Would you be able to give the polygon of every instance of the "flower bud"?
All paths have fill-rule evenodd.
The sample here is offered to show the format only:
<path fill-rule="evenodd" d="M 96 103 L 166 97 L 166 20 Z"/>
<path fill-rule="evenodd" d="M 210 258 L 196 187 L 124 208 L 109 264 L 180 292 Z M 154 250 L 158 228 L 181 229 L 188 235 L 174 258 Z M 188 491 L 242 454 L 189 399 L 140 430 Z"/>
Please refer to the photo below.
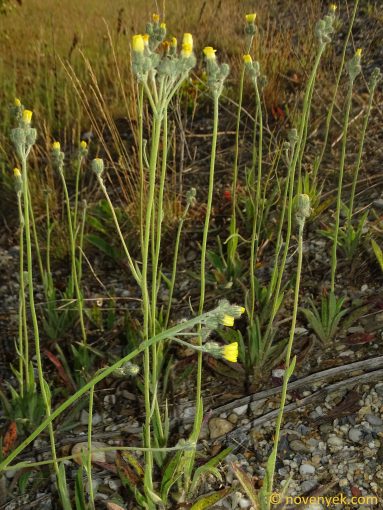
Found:
<path fill-rule="evenodd" d="M 311 212 L 311 210 L 310 197 L 306 194 L 299 194 L 297 198 L 296 205 L 296 215 L 295 213 L 297 224 L 298 222 L 299 227 L 303 228 L 306 219 L 310 216 Z"/>
<path fill-rule="evenodd" d="M 160 19 L 160 15 L 156 13 L 153 13 L 152 15 L 152 19 L 155 24 L 158 24 Z"/>
<path fill-rule="evenodd" d="M 29 110 L 25 109 L 23 112 L 22 116 L 22 120 L 26 125 L 30 125 L 31 123 L 33 112 Z"/>
<path fill-rule="evenodd" d="M 82 140 L 80 143 L 80 149 L 85 150 L 87 149 L 88 145 L 86 141 Z"/>
<path fill-rule="evenodd" d="M 137 34 L 133 36 L 132 41 L 132 47 L 134 52 L 139 54 L 143 54 L 145 48 L 145 44 L 143 36 L 141 34 Z"/>
<path fill-rule="evenodd" d="M 254 24 L 256 19 L 256 13 L 250 13 L 245 15 L 246 22 L 249 24 Z"/>
<path fill-rule="evenodd" d="M 243 62 L 247 65 L 252 64 L 253 61 L 251 56 L 250 54 L 247 54 L 243 55 Z"/>
<path fill-rule="evenodd" d="M 56 141 L 54 142 L 53 142 L 52 146 L 52 150 L 55 152 L 59 152 L 61 151 L 61 147 L 60 142 Z"/>
<path fill-rule="evenodd" d="M 102 159 L 100 158 L 95 158 L 94 160 L 93 158 L 92 165 L 91 165 L 93 172 L 97 175 L 95 176 L 101 177 L 102 174 L 104 170 L 104 163 Z"/>
<path fill-rule="evenodd" d="M 15 186 L 15 190 L 17 193 L 21 193 L 22 189 L 22 178 L 20 169 L 16 167 L 16 168 L 13 169 L 13 173 L 15 181 L 14 188 Z"/>
<path fill-rule="evenodd" d="M 21 102 L 19 98 L 15 98 L 14 101 L 14 106 L 18 108 L 21 106 Z"/>
<path fill-rule="evenodd" d="M 215 60 L 216 58 L 215 54 L 217 50 L 210 46 L 203 48 L 203 52 L 207 60 Z"/>

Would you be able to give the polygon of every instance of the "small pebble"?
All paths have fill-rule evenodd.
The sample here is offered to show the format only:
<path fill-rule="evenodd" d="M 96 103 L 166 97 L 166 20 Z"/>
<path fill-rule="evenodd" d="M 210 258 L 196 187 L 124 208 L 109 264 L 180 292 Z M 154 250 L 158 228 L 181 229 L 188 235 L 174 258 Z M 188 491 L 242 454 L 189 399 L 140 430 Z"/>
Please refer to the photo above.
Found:
<path fill-rule="evenodd" d="M 315 468 L 313 465 L 309 464 L 302 464 L 299 469 L 300 474 L 303 476 L 311 475 L 315 473 Z"/>

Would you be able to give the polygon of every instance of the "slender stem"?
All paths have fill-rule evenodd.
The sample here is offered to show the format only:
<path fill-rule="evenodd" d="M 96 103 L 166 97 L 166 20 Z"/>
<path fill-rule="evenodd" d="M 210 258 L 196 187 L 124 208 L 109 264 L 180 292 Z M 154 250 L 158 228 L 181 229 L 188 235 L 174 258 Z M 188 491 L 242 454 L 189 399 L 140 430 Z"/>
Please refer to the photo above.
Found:
<path fill-rule="evenodd" d="M 157 227 L 155 237 L 153 233 L 154 255 L 152 262 L 152 300 L 151 304 L 152 310 L 152 334 L 156 334 L 157 304 L 157 298 L 160 275 L 158 272 L 159 259 L 161 246 L 161 241 L 163 214 L 163 200 L 166 174 L 167 164 L 168 140 L 168 129 L 167 108 L 164 109 L 162 142 L 162 163 L 159 190 L 158 193 L 158 208 L 156 217 L 157 223 Z M 158 385 L 158 355 L 157 350 L 161 346 L 152 346 L 152 385 L 153 391 Z M 157 398 L 157 392 L 153 394 L 156 421 L 161 441 L 164 441 L 164 433 Z M 162 96 L 163 81 L 161 82 L 160 97 Z M 153 218 L 152 226 L 155 227 L 155 221 Z"/>
<path fill-rule="evenodd" d="M 78 161 L 76 169 L 75 188 L 74 209 L 73 221 L 74 231 L 77 232 L 77 223 L 78 213 L 79 193 L 79 189 L 81 170 L 83 158 L 81 155 L 78 159 Z"/>
<path fill-rule="evenodd" d="M 279 440 L 285 405 L 287 394 L 288 382 L 291 375 L 291 356 L 295 332 L 296 322 L 298 310 L 300 285 L 302 265 L 303 255 L 303 230 L 304 224 L 302 223 L 299 227 L 298 244 L 298 258 L 296 279 L 294 296 L 294 300 L 292 320 L 286 354 L 285 363 L 285 369 L 281 395 L 281 399 L 278 416 L 276 422 L 276 428 L 274 438 L 274 444 L 268 465 L 268 477 L 267 490 L 271 493 L 273 486 L 275 467 Z M 266 498 L 267 509 L 270 509 L 270 497 Z"/>
<path fill-rule="evenodd" d="M 95 508 L 94 501 L 94 494 L 92 476 L 92 427 L 93 413 L 94 391 L 94 385 L 90 388 L 89 397 L 89 411 L 88 420 L 87 443 L 87 475 L 89 490 L 89 502 L 92 510 Z"/>
<path fill-rule="evenodd" d="M 237 116 L 236 123 L 235 146 L 234 162 L 233 171 L 232 194 L 232 216 L 231 220 L 232 224 L 232 232 L 235 233 L 236 231 L 236 216 L 237 194 L 238 169 L 239 153 L 239 146 L 240 126 L 243 97 L 244 80 L 245 72 L 245 66 L 243 65 L 241 73 L 239 90 L 239 94 Z"/>
<path fill-rule="evenodd" d="M 327 114 L 326 120 L 325 131 L 325 135 L 321 152 L 317 162 L 316 162 L 314 166 L 313 177 L 313 182 L 315 183 L 317 179 L 317 173 L 320 166 L 327 146 L 330 126 L 334 107 L 339 86 L 345 62 L 346 53 L 348 45 L 355 19 L 358 8 L 359 0 L 355 0 L 354 7 L 351 18 L 348 31 L 346 38 L 344 42 L 342 54 L 341 59 L 341 63 L 338 72 L 332 100 Z"/>
<path fill-rule="evenodd" d="M 26 319 L 26 303 L 25 292 L 24 269 L 24 219 L 22 205 L 22 193 L 20 189 L 17 193 L 18 210 L 20 229 L 20 236 L 19 240 L 20 248 L 19 284 L 20 285 L 19 294 L 19 319 L 18 338 L 19 372 L 20 393 L 22 397 L 24 394 L 24 367 L 25 369 L 25 377 L 26 387 L 29 388 L 29 371 L 28 369 L 29 361 L 27 324 Z"/>
<path fill-rule="evenodd" d="M 206 261 L 207 243 L 212 206 L 216 155 L 216 151 L 218 131 L 219 107 L 219 94 L 215 93 L 213 97 L 214 107 L 213 130 L 209 175 L 208 196 L 205 219 L 201 252 L 201 266 L 200 275 L 201 283 L 199 309 L 198 313 L 201 314 L 204 308 L 206 285 Z M 197 359 L 196 397 L 196 403 L 195 420 L 191 437 L 193 441 L 197 442 L 200 432 L 200 423 L 199 418 L 202 414 L 203 403 L 202 398 L 202 359 L 203 353 L 199 351 Z M 193 452 L 189 455 L 188 462 L 188 466 L 186 470 L 186 485 L 189 485 L 189 480 L 194 462 L 194 456 Z M 199 332 L 197 344 L 200 348 L 202 344 L 201 327 L 199 327 Z"/>
<path fill-rule="evenodd" d="M 139 138 L 138 142 L 139 144 L 138 151 L 139 149 L 139 162 L 140 184 L 140 242 L 141 248 L 143 248 L 144 242 L 144 227 L 143 223 L 144 213 L 144 203 L 145 181 L 144 169 L 143 156 L 143 116 L 144 94 L 144 86 L 141 84 L 139 84 L 139 105 L 138 110 L 139 132 Z"/>
<path fill-rule="evenodd" d="M 143 305 L 144 325 L 144 337 L 145 341 L 149 339 L 150 310 L 150 306 L 148 284 L 148 269 L 149 247 L 151 229 L 151 225 L 154 203 L 156 172 L 162 119 L 161 115 L 154 115 L 152 141 L 149 168 L 149 184 L 148 199 L 146 211 L 144 238 L 144 244 L 142 252 L 142 271 L 141 286 Z M 151 411 L 150 388 L 150 352 L 148 347 L 144 352 L 144 389 L 145 411 L 144 443 L 147 448 L 151 448 Z M 152 472 L 153 468 L 153 456 L 151 451 L 147 451 L 145 458 L 145 478 L 149 492 L 153 490 Z"/>
<path fill-rule="evenodd" d="M 141 283 L 141 278 L 136 269 L 127 246 L 119 224 L 113 205 L 111 201 L 105 185 L 101 176 L 97 175 L 97 179 L 107 201 L 110 208 L 110 211 L 112 215 L 116 229 L 123 247 L 126 256 L 127 256 L 129 267 L 136 282 L 140 285 Z"/>
<path fill-rule="evenodd" d="M 60 178 L 61 178 L 64 191 L 65 200 L 67 212 L 67 216 L 69 233 L 70 238 L 71 260 L 71 266 L 72 276 L 79 314 L 80 324 L 83 342 L 86 344 L 87 342 L 87 337 L 84 320 L 83 311 L 83 299 L 81 293 L 78 279 L 76 259 L 76 245 L 74 233 L 73 228 L 71 211 L 69 195 L 63 170 L 62 165 L 59 169 Z"/>
<path fill-rule="evenodd" d="M 347 138 L 350 111 L 352 102 L 353 80 L 350 80 L 350 84 L 346 101 L 346 107 L 344 117 L 341 154 L 340 163 L 338 185 L 336 208 L 334 237 L 332 249 L 331 262 L 331 291 L 335 293 L 335 279 L 337 264 L 337 253 L 338 237 L 340 221 L 341 199 L 343 178 L 346 154 Z"/>
<path fill-rule="evenodd" d="M 255 269 L 259 238 L 260 227 L 258 229 L 258 220 L 261 197 L 262 158 L 263 128 L 263 124 L 261 103 L 257 81 L 258 80 L 254 80 L 254 84 L 256 93 L 256 100 L 259 126 L 257 160 L 258 164 L 257 169 L 257 178 L 255 200 L 253 218 L 252 232 L 250 256 L 250 274 L 251 296 L 251 308 L 249 312 L 250 323 L 254 322 L 253 321 L 255 305 L 255 285 L 256 281 L 255 276 Z M 256 125 L 254 129 L 256 133 Z"/>
<path fill-rule="evenodd" d="M 190 205 L 189 201 L 186 206 L 182 217 L 179 222 L 176 238 L 174 252 L 173 264 L 172 269 L 172 273 L 170 285 L 167 311 L 165 321 L 165 327 L 167 327 L 169 321 L 172 303 L 174 289 L 177 271 L 177 266 L 180 240 L 183 226 L 185 220 L 187 216 Z"/>
<path fill-rule="evenodd" d="M 24 207 L 24 214 L 26 241 L 27 266 L 28 280 L 28 289 L 30 309 L 32 320 L 35 344 L 35 351 L 40 389 L 44 402 L 47 418 L 49 419 L 51 415 L 51 409 L 43 375 L 42 361 L 41 356 L 39 328 L 38 323 L 35 306 L 33 289 L 34 289 L 33 279 L 32 250 L 30 230 L 30 212 L 28 179 L 26 153 L 24 149 L 24 157 L 21 158 L 22 166 L 23 187 Z M 57 478 L 59 475 L 59 469 L 57 461 L 54 432 L 51 422 L 49 425 L 49 433 L 51 446 L 52 456 L 54 460 L 54 468 Z"/>
<path fill-rule="evenodd" d="M 357 160 L 354 173 L 353 174 L 353 179 L 351 192 L 348 211 L 347 224 L 347 230 L 351 227 L 351 223 L 354 206 L 354 201 L 359 172 L 362 158 L 365 137 L 371 111 L 375 87 L 372 87 L 370 91 L 369 100 L 363 124 L 360 140 L 358 153 Z"/>

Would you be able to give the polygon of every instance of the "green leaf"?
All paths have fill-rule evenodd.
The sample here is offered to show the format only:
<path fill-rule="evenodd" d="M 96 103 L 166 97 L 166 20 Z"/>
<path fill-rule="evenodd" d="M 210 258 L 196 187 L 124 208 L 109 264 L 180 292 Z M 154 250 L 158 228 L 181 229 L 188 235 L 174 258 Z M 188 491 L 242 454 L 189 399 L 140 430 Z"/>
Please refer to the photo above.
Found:
<path fill-rule="evenodd" d="M 81 466 L 78 470 L 77 475 L 75 481 L 75 498 L 76 510 L 87 510 L 87 508 L 83 483 L 83 469 Z"/>
<path fill-rule="evenodd" d="M 195 502 L 192 506 L 190 510 L 203 510 L 208 509 L 226 497 L 231 493 L 233 489 L 229 487 L 213 493 L 209 495 L 202 496 L 197 502 Z"/>
<path fill-rule="evenodd" d="M 196 469 L 193 478 L 191 488 L 191 492 L 193 493 L 202 475 L 206 473 L 212 474 L 220 480 L 221 478 L 220 472 L 215 467 L 230 454 L 232 450 L 230 447 L 223 450 L 210 460 L 202 466 Z"/>
<path fill-rule="evenodd" d="M 234 473 L 238 479 L 247 496 L 248 496 L 255 510 L 259 510 L 259 502 L 257 493 L 253 485 L 252 481 L 246 473 L 236 464 L 232 462 L 231 467 Z"/>
<path fill-rule="evenodd" d="M 379 245 L 378 245 L 374 239 L 371 239 L 371 243 L 374 253 L 382 271 L 383 271 L 383 254 L 382 250 Z"/>

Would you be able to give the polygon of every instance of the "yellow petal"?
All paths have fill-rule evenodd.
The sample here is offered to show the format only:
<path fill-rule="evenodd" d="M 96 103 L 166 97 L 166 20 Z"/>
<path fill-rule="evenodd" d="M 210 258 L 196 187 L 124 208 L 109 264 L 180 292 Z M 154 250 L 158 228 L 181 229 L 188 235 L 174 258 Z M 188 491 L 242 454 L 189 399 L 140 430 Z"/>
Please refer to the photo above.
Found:
<path fill-rule="evenodd" d="M 237 341 L 227 345 L 223 347 L 223 357 L 227 360 L 234 363 L 237 362 L 238 356 L 238 345 Z"/>

